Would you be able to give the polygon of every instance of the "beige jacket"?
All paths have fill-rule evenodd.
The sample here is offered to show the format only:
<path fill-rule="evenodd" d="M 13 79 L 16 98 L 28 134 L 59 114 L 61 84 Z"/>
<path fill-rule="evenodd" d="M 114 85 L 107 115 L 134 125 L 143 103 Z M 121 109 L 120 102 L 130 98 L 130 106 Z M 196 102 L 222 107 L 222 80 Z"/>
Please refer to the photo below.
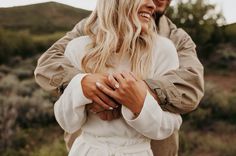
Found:
<path fill-rule="evenodd" d="M 196 46 L 189 36 L 184 30 L 176 28 L 176 26 L 167 18 L 164 15 L 160 20 L 158 28 L 159 34 L 168 38 L 173 41 L 177 49 L 180 63 L 180 67 L 178 70 L 169 72 L 156 80 L 145 80 L 149 86 L 151 88 L 156 91 L 157 94 L 161 100 L 161 107 L 166 110 L 176 113 L 186 113 L 195 109 L 203 96 L 204 88 L 203 67 L 197 57 L 196 50 L 195 51 Z M 75 26 L 73 30 L 67 34 L 53 45 L 39 58 L 35 73 L 36 82 L 45 90 L 57 92 L 73 78 L 79 71 L 73 67 L 70 63 L 64 56 L 64 50 L 69 41 L 79 36 L 83 35 L 83 28 L 85 20 L 83 20 Z M 177 132 L 167 139 L 160 141 L 152 141 L 152 146 L 155 156 L 175 156 L 178 152 L 178 132 Z M 76 135 L 74 134 L 66 138 L 68 147 L 70 147 L 73 140 Z"/>

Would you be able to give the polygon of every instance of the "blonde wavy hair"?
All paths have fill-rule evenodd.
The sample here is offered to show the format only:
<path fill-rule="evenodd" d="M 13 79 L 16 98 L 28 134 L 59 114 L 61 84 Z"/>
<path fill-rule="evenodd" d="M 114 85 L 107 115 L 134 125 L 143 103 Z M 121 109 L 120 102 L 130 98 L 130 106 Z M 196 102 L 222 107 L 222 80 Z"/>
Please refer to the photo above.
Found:
<path fill-rule="evenodd" d="M 87 46 L 85 55 L 82 60 L 82 67 L 85 72 L 94 73 L 106 73 L 108 68 L 113 67 L 111 63 L 112 57 L 115 57 L 113 53 L 121 53 L 122 56 L 125 53 L 129 53 L 131 65 L 131 71 L 135 73 L 138 77 L 143 78 L 147 78 L 148 73 L 150 69 L 152 62 L 152 56 L 151 54 L 156 30 L 154 21 L 150 22 L 149 29 L 143 33 L 140 21 L 138 17 L 138 12 L 140 5 L 141 0 L 98 0 L 96 8 L 91 14 L 87 20 L 84 31 L 86 35 L 90 36 L 92 43 Z"/>

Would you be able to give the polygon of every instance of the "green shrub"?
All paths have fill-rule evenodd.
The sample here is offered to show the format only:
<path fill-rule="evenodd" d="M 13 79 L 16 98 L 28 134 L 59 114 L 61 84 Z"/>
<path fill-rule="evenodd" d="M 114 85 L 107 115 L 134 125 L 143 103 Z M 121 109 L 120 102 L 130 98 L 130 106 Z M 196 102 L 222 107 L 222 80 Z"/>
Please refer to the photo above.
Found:
<path fill-rule="evenodd" d="M 32 97 L 32 95 L 37 88 L 38 90 L 38 87 L 35 81 L 33 80 L 35 79 L 29 79 L 21 81 L 21 83 L 15 88 L 17 88 L 16 91 L 17 95 L 25 97 L 25 96 Z"/>
<path fill-rule="evenodd" d="M 29 33 L 25 31 L 21 32 L 13 32 L 1 29 L 0 30 L 0 63 L 8 63 L 10 59 L 15 56 L 22 56 L 23 58 L 33 56 L 35 53 L 35 46 Z"/>
<path fill-rule="evenodd" d="M 234 95 L 230 96 L 229 101 L 228 112 L 227 110 L 228 116 L 228 121 L 229 119 L 232 123 L 236 124 L 236 94 L 232 94 Z"/>
<path fill-rule="evenodd" d="M 31 154 L 29 155 L 32 156 L 63 156 L 68 155 L 68 153 L 65 147 L 64 140 L 60 139 L 61 140 L 57 140 L 52 143 L 49 145 L 45 145 L 40 148 L 36 150 Z"/>
<path fill-rule="evenodd" d="M 33 71 L 30 69 L 19 68 L 13 71 L 13 73 L 21 80 L 31 78 L 35 77 L 34 76 Z"/>
<path fill-rule="evenodd" d="M 0 72 L 6 74 L 8 74 L 11 70 L 11 68 L 5 65 L 0 65 Z"/>
<path fill-rule="evenodd" d="M 236 123 L 236 103 L 235 105 L 236 99 L 236 94 L 234 93 L 230 93 L 226 91 L 224 91 L 211 82 L 206 82 L 205 90 L 205 94 L 199 106 L 195 111 L 190 113 L 190 114 L 184 116 L 184 118 L 192 124 L 192 128 L 202 129 L 206 129 L 216 122 L 221 121 L 225 121 L 231 123 Z"/>
<path fill-rule="evenodd" d="M 4 95 L 9 96 L 11 92 L 13 92 L 19 84 L 19 79 L 14 75 L 11 74 L 7 75 L 1 79 L 0 84 L 0 92 Z"/>
<path fill-rule="evenodd" d="M 0 28 L 0 64 L 9 64 L 13 66 L 16 64 L 14 58 L 18 58 L 20 57 L 24 59 L 29 58 L 36 55 L 36 54 L 40 54 L 50 47 L 54 42 L 64 35 L 64 33 L 58 33 L 47 35 L 40 35 L 36 37 L 29 33 L 29 31 L 15 31 L 5 30 Z"/>

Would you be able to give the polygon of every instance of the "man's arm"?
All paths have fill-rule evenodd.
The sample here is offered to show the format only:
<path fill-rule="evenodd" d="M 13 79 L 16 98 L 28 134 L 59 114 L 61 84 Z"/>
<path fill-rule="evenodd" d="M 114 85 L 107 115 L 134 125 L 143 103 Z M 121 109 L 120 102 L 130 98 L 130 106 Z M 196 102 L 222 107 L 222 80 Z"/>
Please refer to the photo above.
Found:
<path fill-rule="evenodd" d="M 170 31 L 161 31 L 162 35 L 170 38 L 175 45 L 177 49 L 179 60 L 180 65 L 179 69 L 169 72 L 162 76 L 157 80 L 145 80 L 151 89 L 155 90 L 158 96 L 161 101 L 161 107 L 166 110 L 176 113 L 186 113 L 191 111 L 195 109 L 198 105 L 204 93 L 204 79 L 203 77 L 204 73 L 204 69 L 197 56 L 195 48 L 196 48 L 195 44 L 187 33 L 181 29 L 177 29 L 175 25 L 170 21 L 166 20 L 168 26 L 162 25 L 164 27 L 169 27 Z"/>
<path fill-rule="evenodd" d="M 58 92 L 63 85 L 68 85 L 69 81 L 77 74 L 82 72 L 80 71 L 71 65 L 70 61 L 66 58 L 64 57 L 65 47 L 67 46 L 68 42 L 75 38 L 83 35 L 83 30 L 82 32 L 85 23 L 85 19 L 84 19 L 75 26 L 73 30 L 69 32 L 62 38 L 55 43 L 39 58 L 37 66 L 34 73 L 35 75 L 36 82 L 44 89 L 51 92 Z"/>
<path fill-rule="evenodd" d="M 179 114 L 176 114 L 165 111 L 163 111 L 157 102 L 151 94 L 149 93 L 148 88 L 144 82 L 132 73 L 128 72 L 118 73 L 114 74 L 115 80 L 116 78 L 120 85 L 116 90 L 110 89 L 103 85 L 98 82 L 96 84 L 99 89 L 103 92 L 111 97 L 118 102 L 122 104 L 121 113 L 127 124 L 134 128 L 137 131 L 145 136 L 155 140 L 161 140 L 166 138 L 170 136 L 174 131 L 179 130 L 182 120 Z M 147 129 L 148 126 L 148 131 Z"/>
<path fill-rule="evenodd" d="M 36 81 L 42 88 L 48 91 L 55 93 L 56 95 L 60 95 L 64 89 L 74 76 L 82 72 L 75 68 L 72 64 L 64 54 L 66 47 L 71 40 L 77 37 L 85 35 L 84 34 L 83 30 L 86 20 L 85 18 L 75 26 L 72 31 L 69 32 L 62 38 L 55 43 L 39 58 L 37 66 L 34 73 Z M 105 95 L 101 97 L 98 93 L 100 91 L 93 88 L 96 88 L 95 82 L 89 80 L 90 76 L 86 76 L 86 82 L 82 84 L 86 89 L 86 95 L 88 95 L 90 99 L 91 99 L 97 104 L 91 104 L 94 111 L 98 111 L 104 101 L 107 104 L 113 105 L 113 101 L 111 100 Z M 102 112 L 98 114 L 100 118 L 110 120 L 112 117 L 117 118 L 119 113 L 116 108 L 114 111 L 103 113 Z M 100 80 L 102 82 L 106 81 L 103 75 L 94 76 L 94 74 L 92 79 Z M 101 98 L 100 102 L 95 99 Z M 106 110 L 103 107 L 102 110 Z M 94 85 L 90 84 L 94 83 Z"/>
<path fill-rule="evenodd" d="M 203 95 L 203 67 L 199 61 L 197 57 L 195 49 L 195 45 L 189 36 L 181 30 L 177 28 L 171 23 L 166 26 L 171 29 L 170 34 L 166 35 L 168 37 L 173 41 L 177 48 L 178 53 L 180 62 L 180 69 L 168 73 L 163 76 L 157 80 L 146 80 L 149 87 L 156 91 L 158 96 L 161 101 L 162 108 L 177 113 L 185 113 L 191 111 L 196 108 L 199 102 Z M 38 62 L 38 65 L 35 71 L 35 75 L 37 83 L 43 88 L 50 91 L 56 91 L 64 85 L 67 85 L 68 83 L 79 71 L 73 67 L 69 61 L 64 57 L 65 48 L 69 41 L 78 36 L 82 34 L 83 24 L 84 26 L 84 21 L 76 25 L 75 28 L 64 37 L 57 42 L 47 51 L 42 55 Z"/>

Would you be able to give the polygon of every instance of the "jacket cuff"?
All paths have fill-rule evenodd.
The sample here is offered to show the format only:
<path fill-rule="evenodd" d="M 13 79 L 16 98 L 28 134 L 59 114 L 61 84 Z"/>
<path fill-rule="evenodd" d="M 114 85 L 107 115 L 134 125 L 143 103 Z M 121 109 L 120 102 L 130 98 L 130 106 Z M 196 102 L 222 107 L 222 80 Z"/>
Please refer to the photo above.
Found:
<path fill-rule="evenodd" d="M 175 113 L 182 113 L 182 111 L 177 107 L 181 105 L 182 96 L 181 95 L 177 89 L 174 84 L 169 81 L 164 77 L 159 77 L 158 80 L 153 80 L 151 79 L 145 80 L 148 85 L 151 89 L 155 91 L 160 100 L 160 105 L 163 110 L 166 110 Z"/>
<path fill-rule="evenodd" d="M 78 74 L 82 73 L 81 71 L 76 68 L 69 68 L 65 70 L 64 71 L 63 73 L 53 76 L 51 81 L 50 84 L 56 86 L 58 86 L 57 91 L 58 91 L 58 95 L 61 95 L 64 91 L 67 86 L 72 79 L 74 77 Z M 60 75 L 62 74 L 62 76 Z"/>
<path fill-rule="evenodd" d="M 152 90 L 154 90 L 160 100 L 160 105 L 166 105 L 168 103 L 167 98 L 167 93 L 165 89 L 166 88 L 171 85 L 169 81 L 168 83 L 168 81 L 164 79 L 160 80 L 161 79 L 156 80 L 149 79 L 145 80 L 145 81 Z"/>

